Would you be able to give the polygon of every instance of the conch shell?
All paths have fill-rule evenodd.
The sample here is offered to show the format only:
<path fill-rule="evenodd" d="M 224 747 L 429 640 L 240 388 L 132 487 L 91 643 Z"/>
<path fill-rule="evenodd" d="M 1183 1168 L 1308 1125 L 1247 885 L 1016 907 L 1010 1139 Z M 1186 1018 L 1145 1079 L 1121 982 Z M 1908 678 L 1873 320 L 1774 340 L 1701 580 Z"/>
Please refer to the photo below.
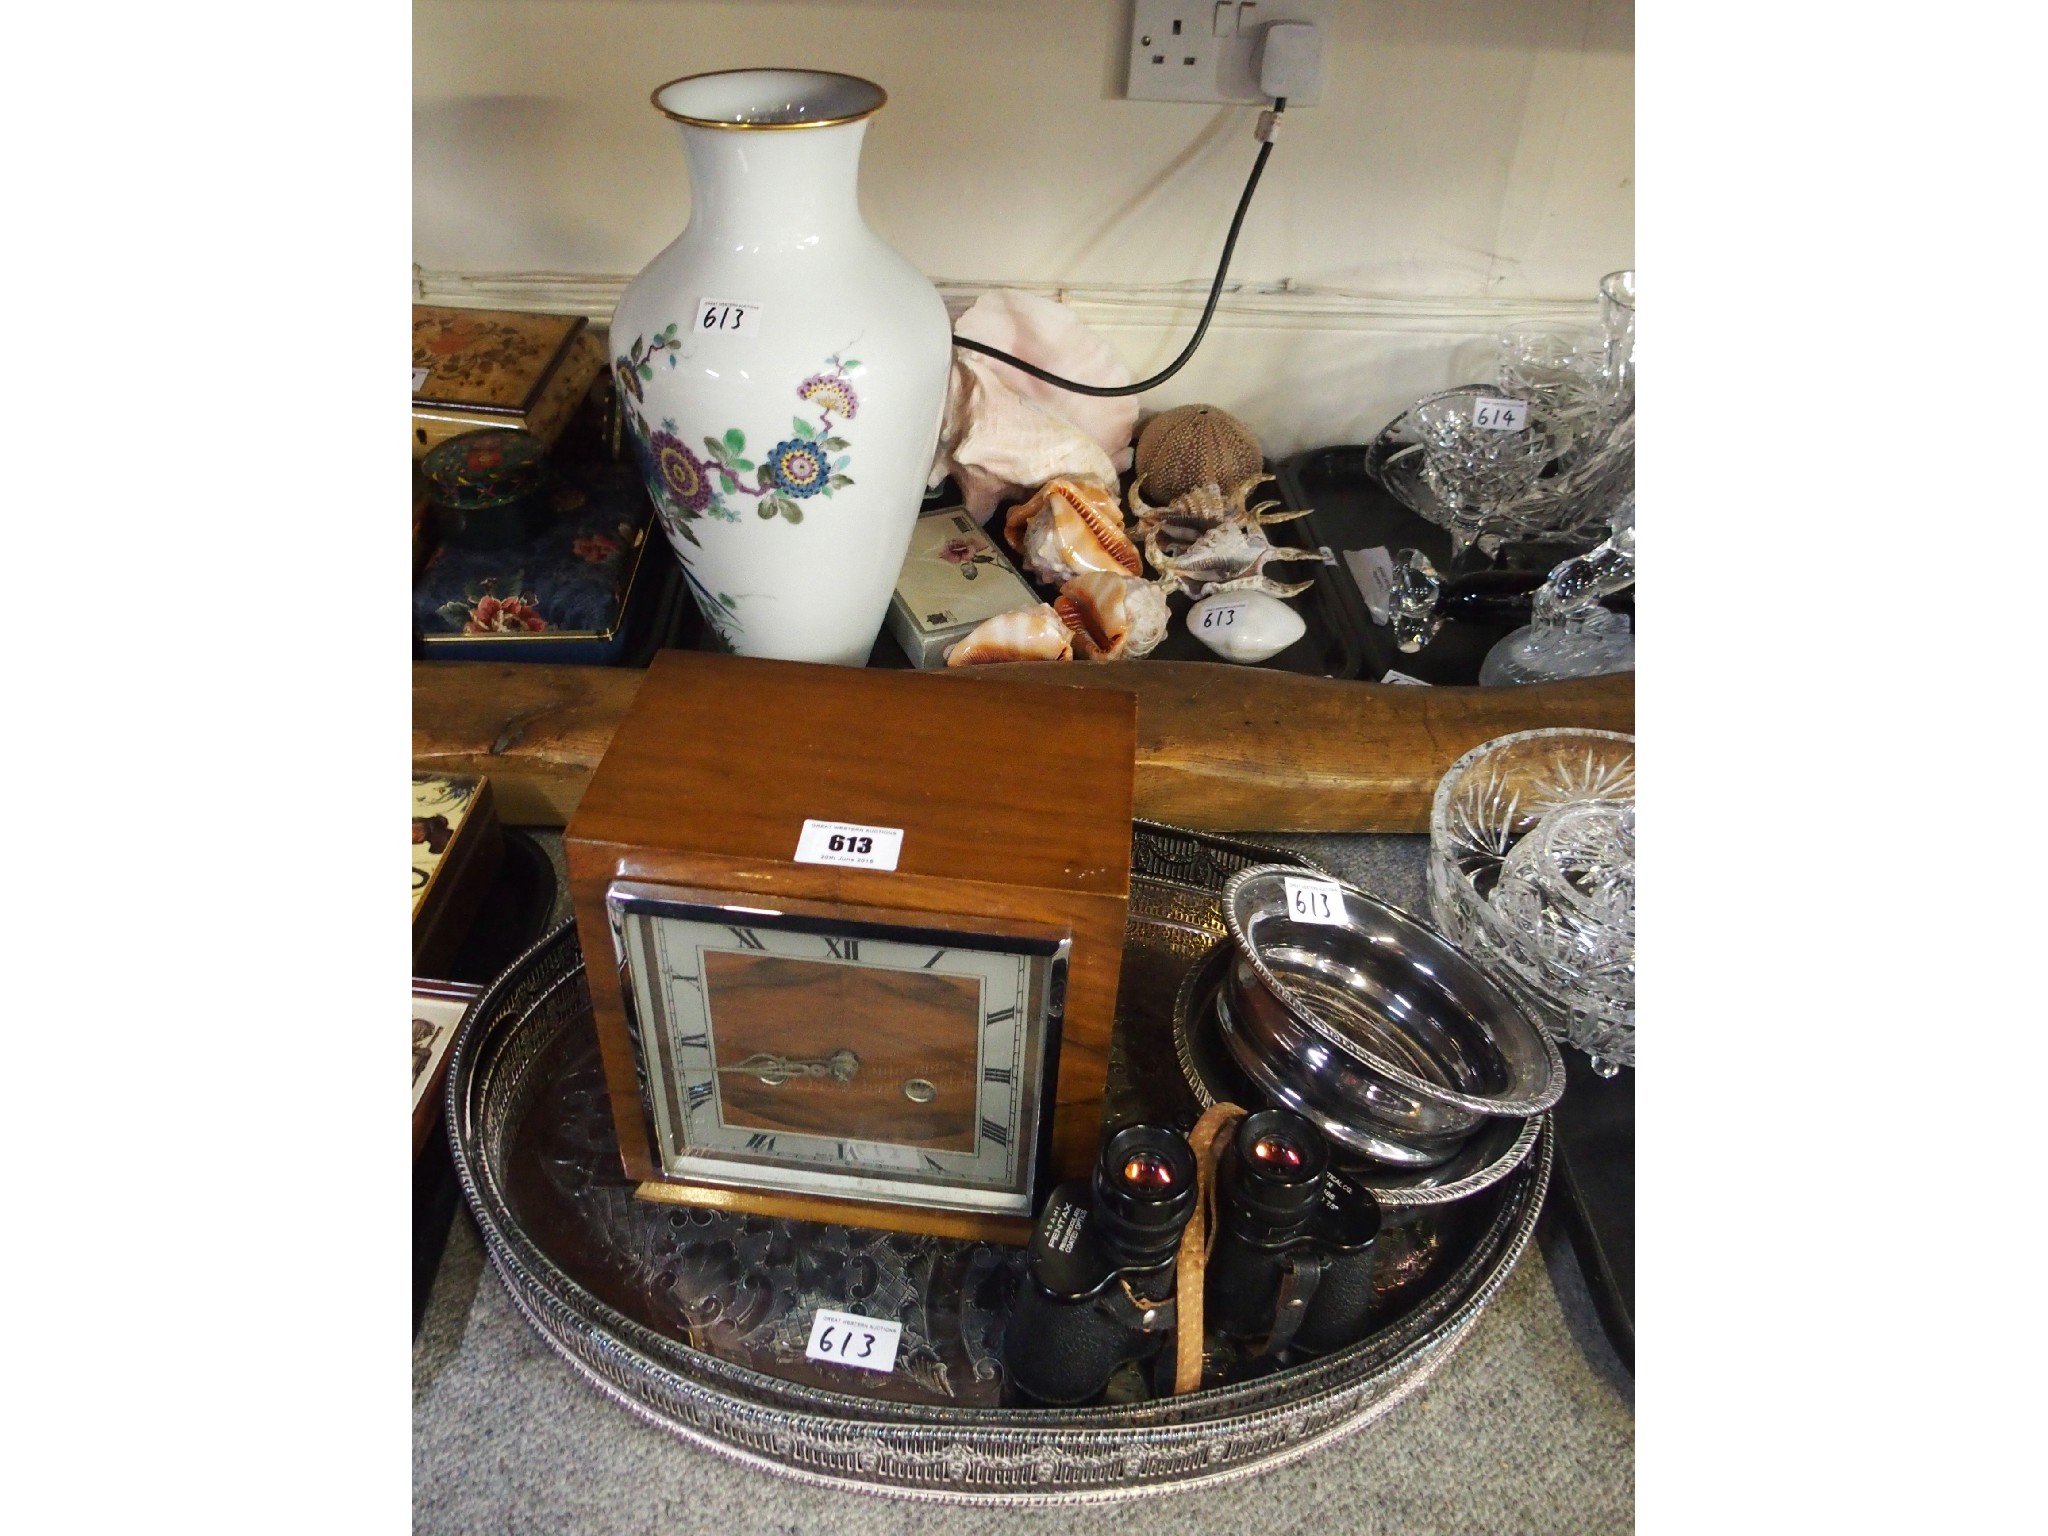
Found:
<path fill-rule="evenodd" d="M 937 450 L 928 483 L 935 486 L 950 474 L 959 488 L 964 505 L 978 521 L 986 521 L 1002 500 L 1025 494 L 1055 477 L 1091 480 L 1108 487 L 1116 484 L 1117 470 L 1111 458 L 1093 438 L 1057 414 L 1019 394 L 996 375 L 993 364 L 965 352 L 956 352 Z"/>
<path fill-rule="evenodd" d="M 1123 516 L 1113 491 L 1090 481 L 1061 478 L 1046 483 L 1031 499 L 1009 510 L 1004 534 L 1032 574 L 1048 584 L 1061 585 L 1089 571 L 1139 576 L 1143 569 L 1142 556 L 1124 530 Z"/>
<path fill-rule="evenodd" d="M 1040 295 L 1016 290 L 996 290 L 983 294 L 960 316 L 953 329 L 958 336 L 990 345 L 1063 377 L 1088 385 L 1114 387 L 1131 384 L 1134 375 L 1113 348 L 1065 305 Z M 1105 483 L 1114 483 L 1117 473 L 1132 466 L 1132 439 L 1140 410 L 1135 396 L 1106 397 L 1078 395 L 991 359 L 978 359 L 996 381 L 1090 437 L 1112 461 L 1113 471 Z M 1023 484 L 1032 487 L 1063 471 L 1053 470 Z"/>
<path fill-rule="evenodd" d="M 1150 653 L 1166 635 L 1170 610 L 1161 587 L 1137 577 L 1091 571 L 1066 583 L 1052 606 L 1072 632 L 1075 653 L 1085 659 L 1101 661 L 1140 658 Z"/>
<path fill-rule="evenodd" d="M 955 667 L 1002 662 L 1068 660 L 1072 657 L 1072 632 L 1051 605 L 1041 603 L 1031 608 L 998 614 L 980 624 L 947 651 L 946 665 Z"/>

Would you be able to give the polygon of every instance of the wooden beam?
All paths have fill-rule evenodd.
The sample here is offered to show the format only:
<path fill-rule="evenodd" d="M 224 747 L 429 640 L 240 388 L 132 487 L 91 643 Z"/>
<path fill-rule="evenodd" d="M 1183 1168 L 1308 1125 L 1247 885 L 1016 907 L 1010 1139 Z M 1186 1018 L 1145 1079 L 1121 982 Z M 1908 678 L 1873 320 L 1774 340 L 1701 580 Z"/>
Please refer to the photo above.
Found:
<path fill-rule="evenodd" d="M 495 787 L 500 824 L 564 826 L 645 675 L 630 669 L 474 662 L 415 662 L 413 672 L 413 760 L 415 770 L 488 775 Z"/>
<path fill-rule="evenodd" d="M 976 675 L 1126 689 L 1139 699 L 1135 810 L 1142 817 L 1210 831 L 1423 832 L 1440 775 L 1466 750 L 1496 736 L 1550 725 L 1633 731 L 1634 675 L 1514 688 L 1415 687 L 1346 682 L 1214 663 L 1141 661 L 1082 665 L 1021 664 L 935 672 L 970 687 Z M 516 825 L 563 826 L 645 674 L 628 669 L 447 662 L 414 664 L 414 767 L 424 771 L 487 774 L 495 786 L 501 821 Z M 1060 743 L 1046 742 L 1045 772 L 1061 772 Z"/>

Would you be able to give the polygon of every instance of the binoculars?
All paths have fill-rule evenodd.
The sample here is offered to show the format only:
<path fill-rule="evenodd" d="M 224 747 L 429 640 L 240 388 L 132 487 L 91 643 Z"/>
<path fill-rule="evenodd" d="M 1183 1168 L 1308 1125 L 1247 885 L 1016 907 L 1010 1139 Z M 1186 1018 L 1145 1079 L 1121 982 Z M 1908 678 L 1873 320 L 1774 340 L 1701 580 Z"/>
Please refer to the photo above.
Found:
<path fill-rule="evenodd" d="M 1177 1326 L 1174 1261 L 1198 1192 L 1195 1161 L 1183 1136 L 1168 1128 L 1139 1125 L 1119 1130 L 1107 1143 L 1090 1178 L 1056 1188 L 1037 1222 L 1002 1350 L 1011 1388 L 1024 1400 L 1059 1406 L 1098 1399 L 1116 1368 L 1130 1361 L 1156 1360 Z M 1255 1357 L 1328 1352 L 1364 1336 L 1371 1299 L 1372 1244 L 1381 1220 L 1372 1193 L 1330 1172 L 1327 1146 L 1310 1121 L 1288 1110 L 1265 1110 L 1241 1121 L 1218 1166 L 1217 1229 L 1204 1284 L 1205 1325 Z"/>
<path fill-rule="evenodd" d="M 1081 1404 L 1099 1396 L 1119 1364 L 1153 1357 L 1178 1324 L 1174 1294 L 1176 1251 L 1197 1196 L 1196 1162 L 1184 1138 L 1170 1129 L 1140 1125 L 1119 1130 L 1105 1146 L 1090 1179 L 1067 1182 L 1054 1190 L 1034 1229 L 1025 1272 L 1003 1341 L 1009 1384 L 1028 1400 L 1057 1405 Z"/>

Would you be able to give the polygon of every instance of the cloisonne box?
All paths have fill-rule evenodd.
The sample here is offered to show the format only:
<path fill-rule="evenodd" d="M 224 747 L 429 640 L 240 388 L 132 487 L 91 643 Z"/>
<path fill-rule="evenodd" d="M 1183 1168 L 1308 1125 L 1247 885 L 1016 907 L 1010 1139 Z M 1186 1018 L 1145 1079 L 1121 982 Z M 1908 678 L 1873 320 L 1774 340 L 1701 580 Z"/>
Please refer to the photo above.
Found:
<path fill-rule="evenodd" d="M 516 427 L 553 445 L 605 368 L 604 348 L 582 317 L 415 305 L 413 312 L 413 459 L 419 459 L 440 442 L 460 433 L 487 427 Z"/>
<path fill-rule="evenodd" d="M 1000 613 L 1034 607 L 1039 599 L 992 540 L 963 508 L 953 507 L 926 514 L 917 520 L 889 610 L 886 627 L 913 665 L 919 669 L 944 667 L 946 651 L 982 622 Z"/>

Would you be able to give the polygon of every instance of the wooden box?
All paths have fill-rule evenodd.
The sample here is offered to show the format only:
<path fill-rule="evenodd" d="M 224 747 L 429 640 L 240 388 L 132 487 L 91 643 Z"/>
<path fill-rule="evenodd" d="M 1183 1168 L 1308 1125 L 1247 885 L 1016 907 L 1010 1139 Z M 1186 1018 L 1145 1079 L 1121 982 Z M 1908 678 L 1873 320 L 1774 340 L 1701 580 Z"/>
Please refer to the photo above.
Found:
<path fill-rule="evenodd" d="M 764 908 L 958 915 L 1070 935 L 1047 1162 L 1054 1178 L 1083 1176 L 1096 1153 L 1128 898 L 1136 703 L 1126 692 L 777 662 L 700 653 L 660 652 L 567 827 L 565 847 L 575 913 L 626 1172 L 656 1198 L 664 1175 L 652 1151 L 605 898 L 615 880 L 720 894 Z M 897 868 L 883 871 L 795 861 L 807 818 L 903 830 Z M 864 1220 L 846 1201 L 805 1197 L 749 1205 L 824 1220 Z M 871 1224 L 1022 1239 L 1000 1223 L 904 1221 L 900 1213 Z"/>
<path fill-rule="evenodd" d="M 418 460 L 441 441 L 464 432 L 491 427 L 519 428 L 553 445 L 605 367 L 604 348 L 582 317 L 415 305 L 413 312 L 413 459 Z"/>

